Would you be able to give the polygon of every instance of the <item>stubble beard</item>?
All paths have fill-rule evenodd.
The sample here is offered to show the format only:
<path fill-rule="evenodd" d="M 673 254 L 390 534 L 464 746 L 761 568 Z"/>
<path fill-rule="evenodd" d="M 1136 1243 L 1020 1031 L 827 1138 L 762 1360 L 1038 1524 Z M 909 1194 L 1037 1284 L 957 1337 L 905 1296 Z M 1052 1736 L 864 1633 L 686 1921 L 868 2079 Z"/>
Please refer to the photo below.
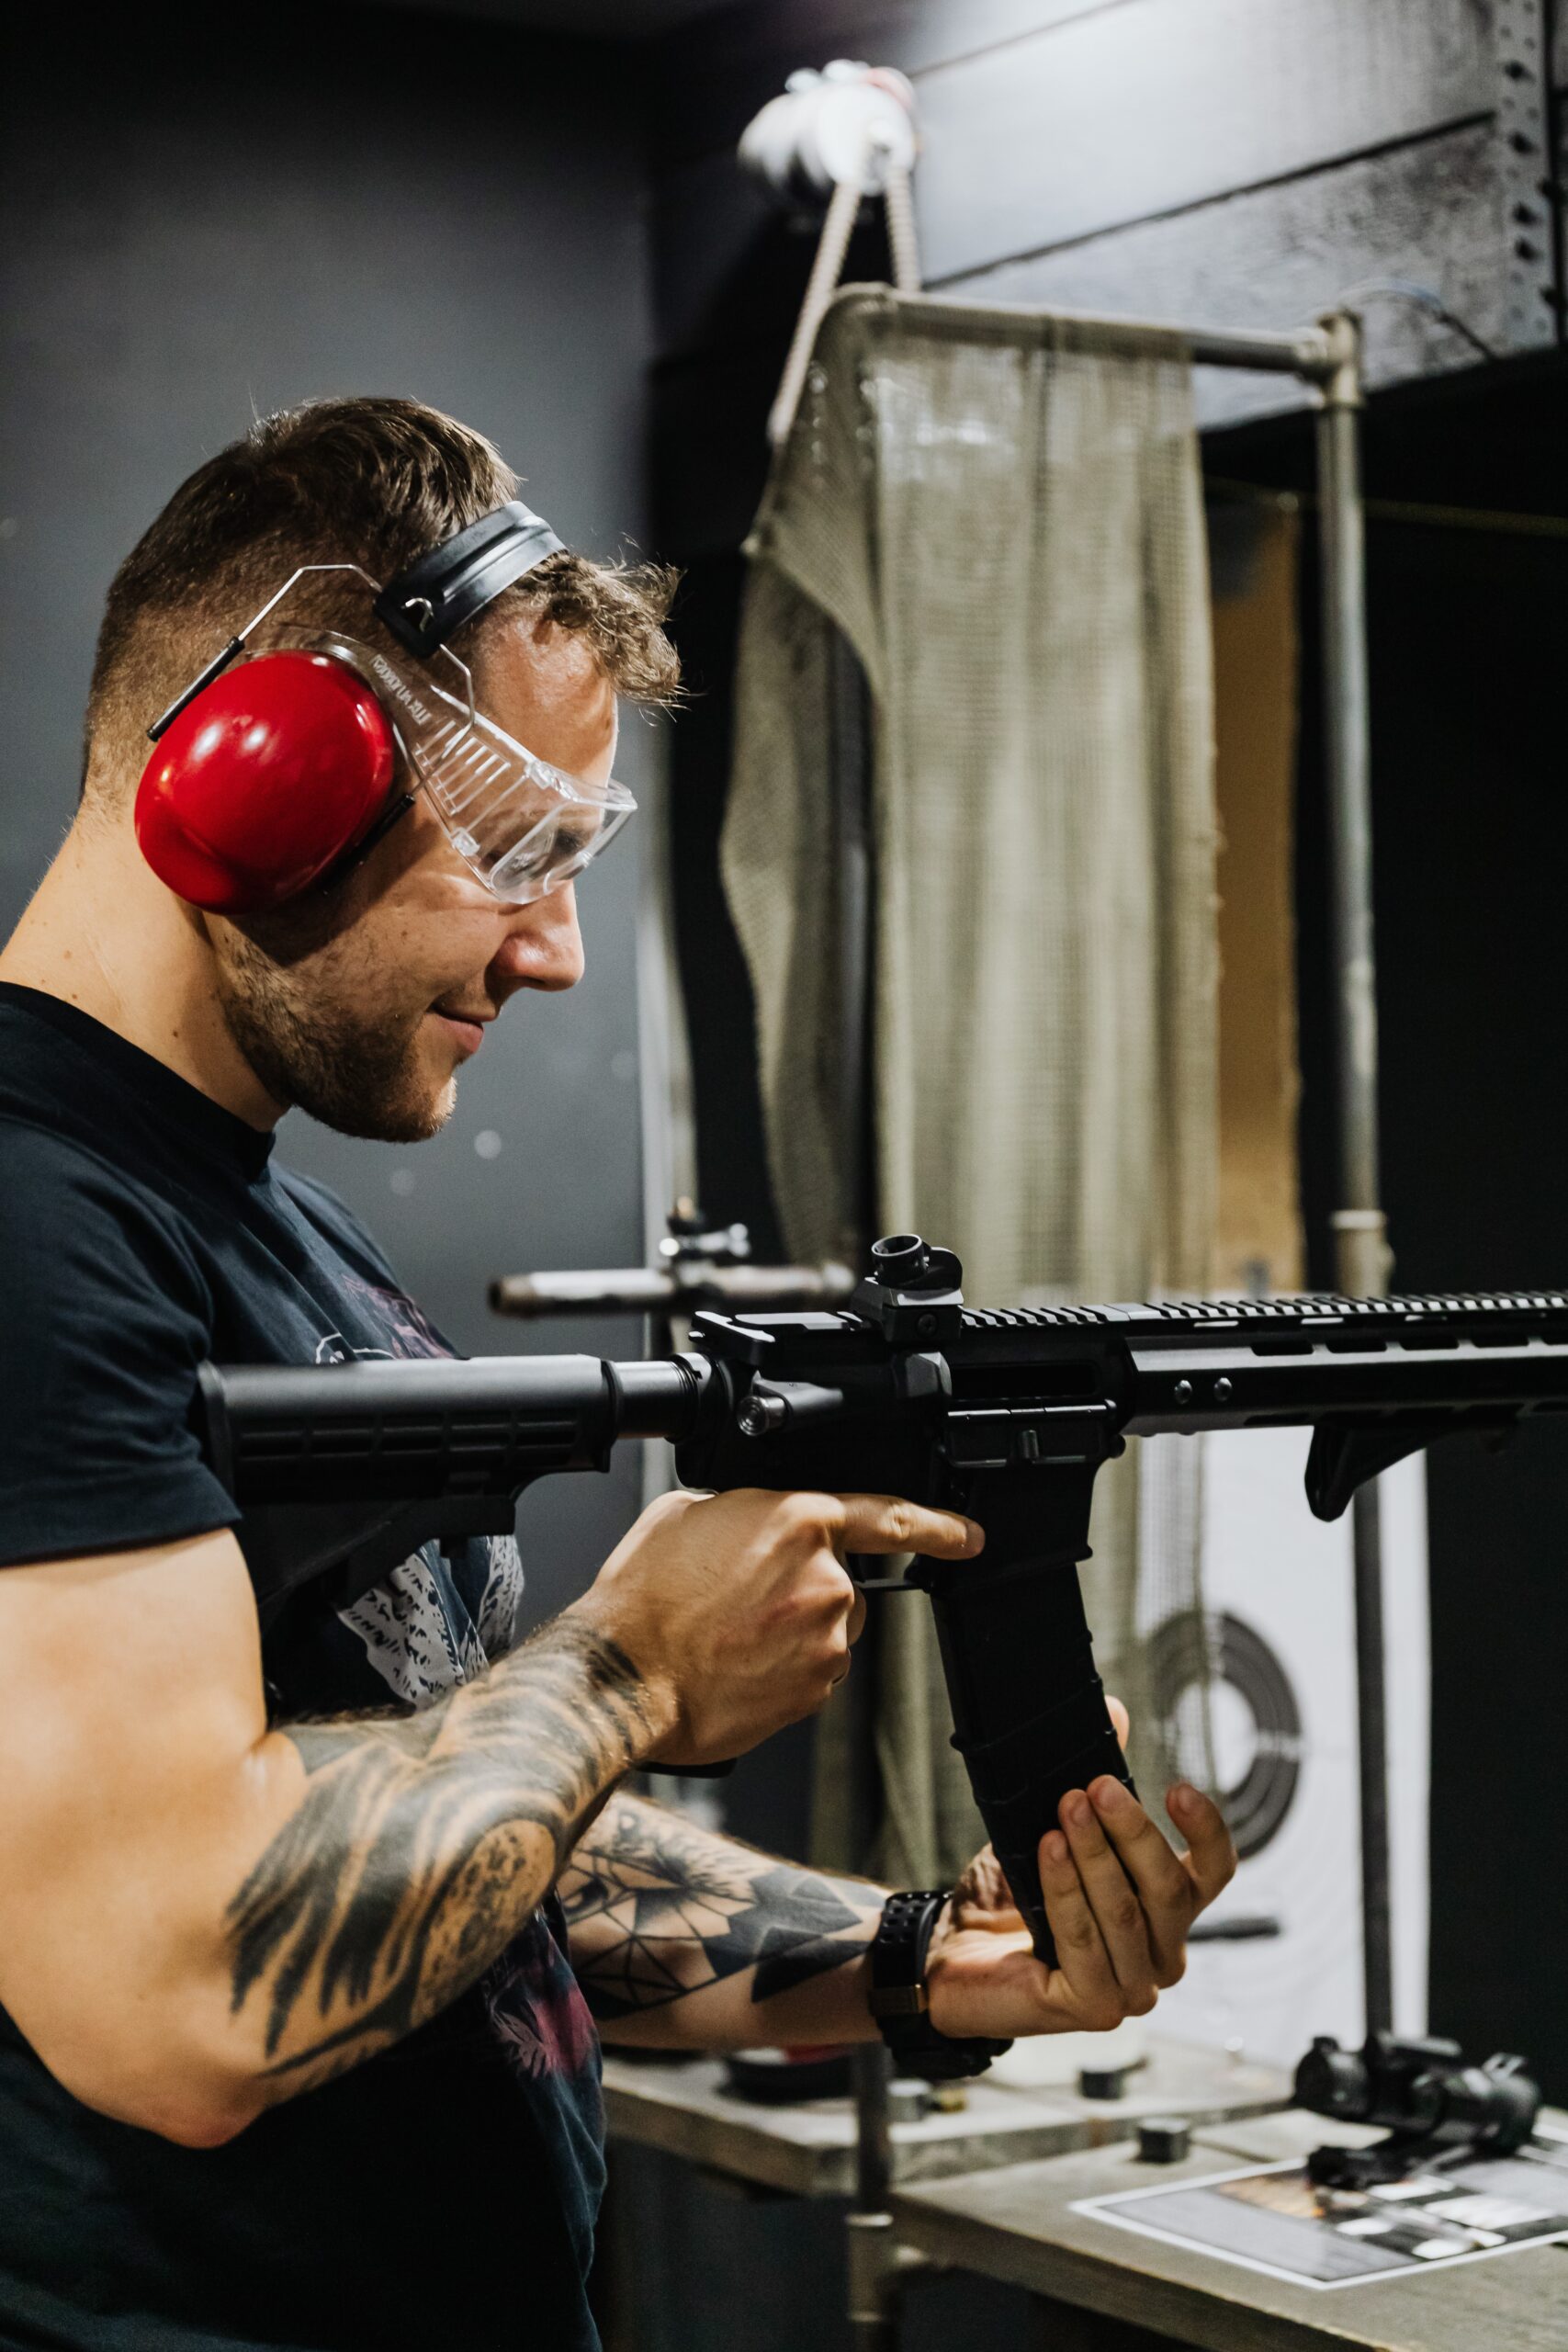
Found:
<path fill-rule="evenodd" d="M 418 1035 L 423 1012 L 368 1017 L 333 999 L 325 971 L 311 987 L 283 969 L 254 943 L 236 932 L 217 970 L 217 993 L 231 1035 L 269 1095 L 286 1107 L 298 1107 L 338 1133 L 367 1139 L 407 1144 L 430 1139 L 444 1126 L 455 1105 L 455 1082 L 434 1087 L 419 1068 Z"/>

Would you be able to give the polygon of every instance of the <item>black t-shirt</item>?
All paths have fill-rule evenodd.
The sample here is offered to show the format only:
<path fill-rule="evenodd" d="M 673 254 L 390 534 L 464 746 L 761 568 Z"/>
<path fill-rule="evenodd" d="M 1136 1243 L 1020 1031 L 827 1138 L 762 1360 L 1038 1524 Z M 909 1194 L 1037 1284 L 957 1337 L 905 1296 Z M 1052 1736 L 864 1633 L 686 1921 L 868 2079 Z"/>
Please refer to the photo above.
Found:
<path fill-rule="evenodd" d="M 223 2148 L 196 2152 L 97 2115 L 62 2088 L 0 2008 L 0 2346 L 99 2352 L 569 2352 L 597 2345 L 583 2290 L 603 2174 L 597 2042 L 552 1901 L 528 1923 L 481 1984 L 393 2050 L 266 2114 Z M 347 1210 L 320 1185 L 272 1165 L 270 1141 L 103 1025 L 47 994 L 0 984 L 0 1566 L 173 1540 L 232 1523 L 239 1514 L 203 1460 L 193 1412 L 200 1361 L 295 1362 L 451 1353 Z M 523 1577 L 513 1540 L 475 1538 L 423 1549 L 350 1610 L 292 1606 L 263 1645 L 276 1717 L 427 1702 L 505 1651 L 516 1631 Z M 103 1952 L 101 1999 L 117 1999 L 113 1951 Z"/>

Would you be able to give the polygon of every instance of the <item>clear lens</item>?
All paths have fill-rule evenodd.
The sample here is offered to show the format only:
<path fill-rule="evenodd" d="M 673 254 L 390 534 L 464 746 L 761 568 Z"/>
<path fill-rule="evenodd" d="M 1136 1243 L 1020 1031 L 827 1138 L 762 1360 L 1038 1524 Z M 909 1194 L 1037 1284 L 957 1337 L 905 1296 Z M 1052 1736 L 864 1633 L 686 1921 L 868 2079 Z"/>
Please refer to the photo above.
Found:
<path fill-rule="evenodd" d="M 502 899 L 520 902 L 543 895 L 574 878 L 600 854 L 623 825 L 635 804 L 622 786 L 610 787 L 621 797 L 618 805 L 577 803 L 542 817 L 531 831 L 497 863 L 487 876 L 488 886 Z"/>
<path fill-rule="evenodd" d="M 605 846 L 635 806 L 626 788 L 611 782 L 599 790 L 532 754 L 479 714 L 468 723 L 452 718 L 425 736 L 413 751 L 422 781 L 460 855 L 498 897 L 519 903 L 539 897 L 581 870 Z"/>
<path fill-rule="evenodd" d="M 285 628 L 275 636 L 333 652 L 354 667 L 373 686 L 387 709 L 415 775 L 462 859 L 493 894 L 510 903 L 528 903 L 573 878 L 602 852 L 636 808 L 631 792 L 613 780 L 596 787 L 537 757 L 475 709 L 467 667 L 443 651 L 454 692 L 421 674 L 416 681 L 379 651 L 336 633 Z"/>

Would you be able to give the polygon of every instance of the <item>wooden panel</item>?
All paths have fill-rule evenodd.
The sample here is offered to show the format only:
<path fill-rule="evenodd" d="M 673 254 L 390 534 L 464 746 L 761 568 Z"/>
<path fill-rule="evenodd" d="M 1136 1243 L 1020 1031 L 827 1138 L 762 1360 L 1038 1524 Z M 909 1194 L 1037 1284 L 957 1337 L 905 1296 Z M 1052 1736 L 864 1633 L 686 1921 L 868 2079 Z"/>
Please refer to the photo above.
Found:
<path fill-rule="evenodd" d="M 944 290 L 967 300 L 1101 310 L 1207 324 L 1280 328 L 1311 320 L 1352 285 L 1395 277 L 1433 288 L 1485 341 L 1500 334 L 1504 294 L 1490 134 L 1483 124 L 1162 220 L 1152 221 L 956 282 Z M 1369 379 L 1376 385 L 1475 363 L 1476 355 L 1452 331 L 1412 302 L 1369 296 L 1365 301 Z M 1209 426 L 1305 403 L 1307 396 L 1292 380 L 1201 369 L 1197 376 L 1201 422 Z"/>
<path fill-rule="evenodd" d="M 1215 1280 L 1221 1291 L 1298 1289 L 1304 1279 L 1295 1125 L 1300 1082 L 1296 1060 L 1292 829 L 1298 684 L 1297 585 L 1299 520 L 1295 501 L 1262 503 L 1219 497 L 1211 503 L 1209 524 L 1214 674 L 1220 965 L 1220 1152 Z"/>
<path fill-rule="evenodd" d="M 1491 53 L 1479 9 L 1460 0 L 1128 0 L 1125 6 L 1066 23 L 1000 50 L 925 74 L 919 87 L 925 149 L 917 181 L 927 279 L 938 280 L 1010 254 L 1059 243 L 1418 134 L 1492 107 Z"/>

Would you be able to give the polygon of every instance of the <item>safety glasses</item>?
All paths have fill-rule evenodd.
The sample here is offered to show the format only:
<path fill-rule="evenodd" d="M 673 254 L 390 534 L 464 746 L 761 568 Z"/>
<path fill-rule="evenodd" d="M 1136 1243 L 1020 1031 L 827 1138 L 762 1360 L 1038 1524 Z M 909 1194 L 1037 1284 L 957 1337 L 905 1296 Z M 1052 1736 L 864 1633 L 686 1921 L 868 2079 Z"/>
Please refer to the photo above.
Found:
<path fill-rule="evenodd" d="M 269 633 L 270 640 L 331 655 L 353 668 L 377 694 L 412 772 L 464 863 L 496 898 L 510 903 L 528 903 L 571 881 L 607 846 L 637 806 L 629 789 L 613 780 L 595 786 L 534 754 L 476 708 L 468 668 L 443 648 L 435 652 L 462 691 L 449 691 L 426 675 L 415 680 L 380 650 L 337 631 L 287 625 Z"/>
<path fill-rule="evenodd" d="M 540 899 L 575 878 L 609 844 L 636 808 L 632 793 L 614 779 L 596 786 L 537 756 L 479 711 L 468 665 L 443 646 L 419 663 L 393 662 L 378 648 L 336 629 L 272 618 L 301 578 L 331 572 L 353 573 L 376 596 L 378 585 L 356 565 L 302 566 L 233 641 L 232 653 L 248 660 L 285 647 L 328 654 L 350 666 L 375 693 L 392 727 L 412 782 L 434 809 L 456 852 L 485 888 L 504 903 L 523 904 Z"/>

